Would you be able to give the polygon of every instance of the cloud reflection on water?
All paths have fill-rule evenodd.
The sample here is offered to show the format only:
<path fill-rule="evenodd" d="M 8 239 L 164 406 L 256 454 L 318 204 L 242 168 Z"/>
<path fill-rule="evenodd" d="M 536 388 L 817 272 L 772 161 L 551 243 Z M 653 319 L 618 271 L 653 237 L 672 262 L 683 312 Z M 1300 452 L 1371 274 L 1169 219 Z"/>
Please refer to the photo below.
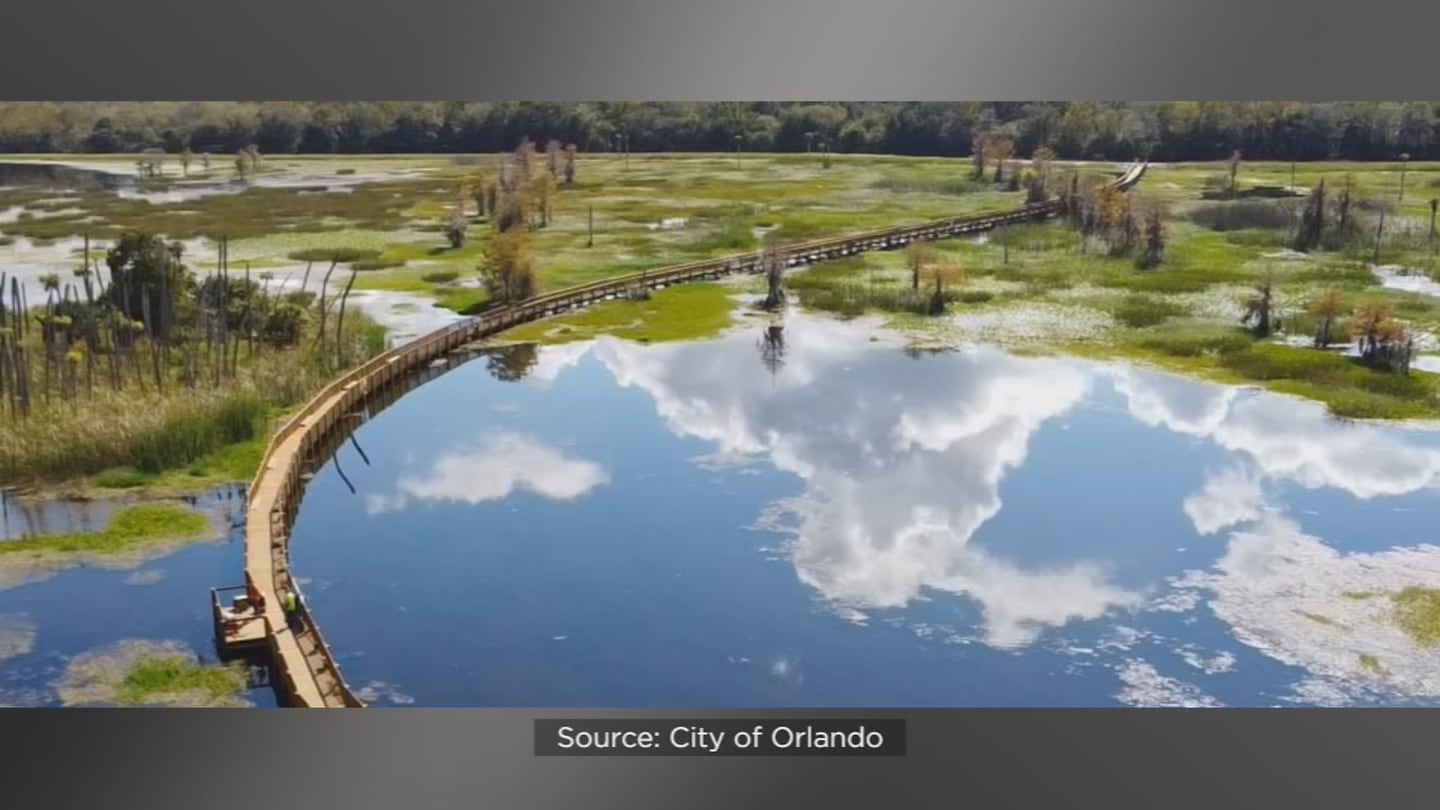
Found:
<path fill-rule="evenodd" d="M 372 515 L 403 509 L 411 499 L 430 502 L 457 502 L 471 505 L 503 499 L 518 491 L 526 491 L 554 500 L 573 500 L 610 481 L 608 471 L 592 461 L 567 457 L 560 450 L 517 433 L 505 431 L 483 436 L 472 449 L 452 451 L 441 455 L 422 472 L 404 475 L 399 479 L 396 493 L 389 495 L 370 493 L 366 499 L 366 512 Z"/>
<path fill-rule="evenodd" d="M 787 340 L 782 374 L 762 374 L 753 336 L 744 332 L 705 344 L 674 344 L 646 347 L 602 338 L 593 345 L 596 355 L 620 384 L 645 389 L 672 433 L 714 442 L 717 457 L 736 459 L 758 454 L 806 482 L 803 495 L 777 504 L 768 526 L 784 525 L 791 538 L 787 551 L 798 577 L 844 615 L 904 607 L 930 590 L 968 596 L 983 612 L 985 641 L 997 647 L 1019 647 L 1033 642 L 1044 629 L 1139 604 L 1139 595 L 1111 583 L 1103 564 L 1096 562 L 1030 570 L 970 546 L 975 531 L 1001 510 L 999 487 L 1007 472 L 1024 463 L 1030 439 L 1041 426 L 1071 411 L 1086 395 L 1090 381 L 1082 366 L 1068 360 L 1016 357 L 994 350 L 978 349 L 957 354 L 943 377 L 930 362 L 896 362 L 894 351 L 874 351 L 885 343 L 856 340 L 856 324 L 808 318 Z"/>
<path fill-rule="evenodd" d="M 646 390 L 672 433 L 713 442 L 717 459 L 760 457 L 804 480 L 804 494 L 774 505 L 767 524 L 792 535 L 786 552 L 800 579 L 843 615 L 905 607 L 931 590 L 967 596 L 983 614 L 984 641 L 1008 649 L 1032 643 L 1046 629 L 1138 606 L 1142 594 L 1113 583 L 1102 559 L 1048 570 L 1024 567 L 970 545 L 977 530 L 1001 511 L 1000 486 L 1007 473 L 1023 465 L 1034 434 L 1070 413 L 1104 382 L 1120 395 L 1130 416 L 1143 424 L 1213 443 L 1233 457 L 1180 505 L 1201 536 L 1235 529 L 1217 569 L 1189 582 L 1215 595 L 1214 609 L 1242 641 L 1284 661 L 1336 676 L 1353 676 L 1359 659 L 1355 644 L 1295 622 L 1294 617 L 1381 569 L 1398 575 L 1400 559 L 1429 577 L 1437 559 L 1429 548 L 1379 555 L 1343 555 L 1299 530 L 1265 499 L 1266 481 L 1338 490 L 1360 501 L 1433 489 L 1440 478 L 1440 449 L 1415 440 L 1418 431 L 1335 420 L 1315 403 L 1131 368 L 1060 358 L 1021 358 L 983 347 L 957 352 L 948 365 L 896 362 L 894 354 L 856 337 L 857 325 L 804 317 L 788 336 L 782 373 L 762 374 L 752 335 L 740 333 L 710 343 L 643 346 L 601 338 L 589 348 L 620 384 Z M 1413 650 L 1392 626 L 1382 643 L 1358 645 L 1394 662 L 1393 680 L 1412 693 L 1434 690 Z M 1309 597 L 1297 597 L 1307 579 L 1321 583 Z M 1163 595 L 1177 606 L 1191 589 Z M 578 363 L 579 350 L 566 350 L 563 365 Z M 1275 603 L 1300 605 L 1277 618 Z M 1401 580 L 1386 574 L 1385 587 L 1399 587 Z M 1372 604 L 1372 623 L 1384 619 Z"/>

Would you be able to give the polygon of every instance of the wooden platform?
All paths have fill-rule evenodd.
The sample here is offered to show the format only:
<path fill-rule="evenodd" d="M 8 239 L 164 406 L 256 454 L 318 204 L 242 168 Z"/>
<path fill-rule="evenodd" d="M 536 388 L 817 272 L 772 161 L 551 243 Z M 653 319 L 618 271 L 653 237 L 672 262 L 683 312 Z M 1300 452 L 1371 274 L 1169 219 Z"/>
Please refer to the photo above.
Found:
<path fill-rule="evenodd" d="M 212 615 L 217 643 L 222 653 L 250 649 L 266 644 L 268 634 L 265 615 L 248 604 L 245 586 L 211 589 Z"/>

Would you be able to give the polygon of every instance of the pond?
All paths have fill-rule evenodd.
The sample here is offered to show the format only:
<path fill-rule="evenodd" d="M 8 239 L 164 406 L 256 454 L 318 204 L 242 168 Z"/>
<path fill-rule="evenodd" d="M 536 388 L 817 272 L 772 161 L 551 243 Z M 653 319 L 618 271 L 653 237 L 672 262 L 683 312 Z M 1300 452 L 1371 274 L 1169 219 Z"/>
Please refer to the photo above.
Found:
<path fill-rule="evenodd" d="M 1394 596 L 1407 586 L 1440 587 L 1440 548 L 1434 546 L 1440 431 L 1342 422 L 1308 401 L 1072 358 L 1016 356 L 985 346 L 935 353 L 906 350 L 900 337 L 867 320 L 840 321 L 791 311 L 781 328 L 749 323 L 711 341 L 649 345 L 606 339 L 549 347 L 517 347 L 471 361 L 409 393 L 361 428 L 310 484 L 292 536 L 292 562 L 348 681 L 376 706 L 833 707 L 1437 705 L 1440 701 L 1440 651 L 1417 642 L 1397 623 Z"/>
<path fill-rule="evenodd" d="M 0 564 L 0 706 L 45 707 L 74 705 L 96 673 L 117 669 L 129 649 L 194 656 L 202 663 L 216 663 L 208 589 L 238 583 L 243 575 L 243 488 L 226 488 L 192 498 L 194 509 L 216 516 L 223 532 L 216 538 L 100 564 L 89 563 L 41 571 L 18 572 Z M 6 493 L 1 498 L 0 543 L 28 535 L 98 530 L 124 501 L 79 503 L 56 501 L 26 505 Z M 251 669 L 252 684 L 239 698 L 250 706 L 273 707 L 278 701 L 261 668 Z"/>

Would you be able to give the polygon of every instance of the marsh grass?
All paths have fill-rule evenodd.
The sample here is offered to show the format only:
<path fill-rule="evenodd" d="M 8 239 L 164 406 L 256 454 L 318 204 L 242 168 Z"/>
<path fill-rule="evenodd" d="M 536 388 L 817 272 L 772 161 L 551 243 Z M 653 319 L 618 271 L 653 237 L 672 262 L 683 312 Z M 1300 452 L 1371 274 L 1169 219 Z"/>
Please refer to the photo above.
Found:
<path fill-rule="evenodd" d="M 1262 384 L 1322 400 L 1349 415 L 1427 415 L 1435 410 L 1424 384 L 1376 378 L 1320 359 L 1312 365 L 1266 355 L 1251 337 L 1209 313 L 1214 298 L 1247 288 L 1267 265 L 1283 264 L 1281 290 L 1303 302 L 1318 289 L 1342 288 L 1348 306 L 1362 300 L 1386 300 L 1417 327 L 1440 324 L 1440 303 L 1377 288 L 1366 266 L 1374 248 L 1361 238 L 1346 250 L 1319 251 L 1300 261 L 1274 262 L 1262 257 L 1286 245 L 1289 225 L 1284 216 L 1304 199 L 1274 199 L 1290 182 L 1290 164 L 1245 162 L 1238 200 L 1204 202 L 1205 184 L 1223 172 L 1216 163 L 1157 167 L 1141 186 L 1141 195 L 1173 206 L 1164 261 L 1154 269 L 1137 271 L 1129 260 L 1099 255 L 1060 222 L 1017 226 L 979 240 L 957 239 L 936 244 L 944 259 L 962 265 L 968 278 L 987 280 L 983 288 L 946 290 L 952 304 L 996 307 L 1092 295 L 1098 308 L 1116 315 L 1112 351 L 1157 361 L 1195 373 Z M 558 194 L 551 224 L 532 233 L 544 290 L 669 264 L 754 249 L 754 228 L 774 226 L 782 239 L 825 236 L 1009 207 L 1024 197 L 969 180 L 969 160 L 839 156 L 828 170 L 810 155 L 744 155 L 739 164 L 728 155 L 634 155 L 630 169 L 612 155 L 581 155 L 578 186 Z M 143 224 L 178 237 L 228 233 L 244 259 L 285 265 L 287 256 L 330 257 L 338 247 L 353 251 L 351 268 L 363 269 L 355 288 L 423 293 L 456 312 L 475 313 L 487 305 L 483 291 L 449 283 L 474 271 L 490 234 L 481 226 L 459 250 L 447 250 L 437 231 L 459 184 L 494 159 L 483 155 L 463 164 L 436 157 L 348 156 L 274 158 L 276 168 L 326 171 L 418 169 L 428 176 L 363 183 L 348 193 L 317 194 L 253 187 L 241 192 L 166 205 L 88 193 L 46 206 L 54 215 L 0 226 L 21 235 L 50 239 Z M 874 309 L 907 315 L 928 297 L 912 293 L 897 254 L 869 254 L 852 264 L 831 262 L 785 279 L 802 305 L 847 316 Z M 1301 163 L 1295 179 L 1302 194 L 1323 178 L 1334 189 L 1353 174 L 1356 198 L 1383 201 L 1354 207 L 1356 214 L 1370 219 L 1389 209 L 1381 261 L 1422 268 L 1432 257 L 1416 249 L 1414 222 L 1429 220 L 1428 193 L 1393 202 L 1397 177 L 1387 164 Z M 664 310 L 646 311 L 639 302 L 615 302 L 525 328 L 520 333 L 565 340 L 598 333 L 622 333 L 649 340 L 639 321 L 671 319 Z M 0 205 L 37 205 L 47 195 L 31 190 L 0 190 Z M 687 218 L 684 230 L 648 229 L 667 216 Z M 689 334 L 692 328 L 669 322 L 656 336 Z M 595 243 L 588 246 L 588 212 L 594 208 Z M 1292 333 L 1305 324 L 1291 311 L 1285 324 Z M 662 291 L 648 305 L 672 300 Z M 106 465 L 135 467 L 130 458 Z"/>
<path fill-rule="evenodd" d="M 29 418 L 0 417 L 0 482 L 30 486 L 96 475 L 95 486 L 129 489 L 158 482 L 147 478 L 171 471 L 185 471 L 188 477 L 213 483 L 235 472 L 240 480 L 253 474 L 254 444 L 268 436 L 271 419 L 311 394 L 336 373 L 329 356 L 325 365 L 317 362 L 306 339 L 298 348 L 242 356 L 237 374 L 216 387 L 204 383 L 190 388 L 171 381 L 163 392 L 131 385 L 120 391 L 97 387 L 92 394 L 65 401 L 38 402 Z M 352 348 L 350 362 L 360 362 L 384 349 L 384 331 L 370 320 L 347 314 L 346 341 Z"/>
<path fill-rule="evenodd" d="M 1359 654 L 1358 658 L 1358 662 L 1361 667 L 1375 676 L 1383 676 L 1386 672 L 1375 656 L 1367 654 Z"/>
<path fill-rule="evenodd" d="M 1342 627 L 1342 625 L 1334 620 L 1322 614 L 1297 609 L 1293 612 L 1303 617 L 1318 624 L 1334 627 Z"/>
<path fill-rule="evenodd" d="M 521 342 L 561 343 L 589 339 L 602 334 L 640 342 L 655 342 L 698 339 L 715 335 L 734 323 L 733 315 L 736 305 L 733 288 L 720 284 L 694 282 L 656 290 L 645 300 L 620 299 L 599 303 L 583 311 L 534 322 L 506 332 L 505 339 Z"/>
<path fill-rule="evenodd" d="M 1369 419 L 1440 418 L 1440 387 L 1433 375 L 1392 373 L 1364 367 L 1356 360 L 1333 352 L 1256 341 L 1238 329 L 1224 330 L 1198 329 L 1133 338 L 1127 345 L 1153 357 L 1178 359 L 1184 370 L 1217 372 L 1231 379 L 1259 383 L 1268 388 L 1321 402 L 1336 416 Z M 1209 358 L 1199 367 L 1191 361 Z"/>
<path fill-rule="evenodd" d="M 737 253 L 751 251 L 757 247 L 758 242 L 753 231 L 754 226 L 752 217 L 732 216 L 722 221 L 718 228 L 703 235 L 694 241 L 694 250 L 704 253 Z"/>
<path fill-rule="evenodd" d="M 872 181 L 868 186 L 879 191 L 894 193 L 909 193 L 918 192 L 947 195 L 963 195 L 983 191 L 993 190 L 993 185 L 983 181 L 978 181 L 953 173 L 946 175 L 929 172 L 902 172 Z"/>
<path fill-rule="evenodd" d="M 1236 327 L 1230 327 L 1193 325 L 1183 329 L 1169 330 L 1141 336 L 1135 342 L 1139 347 L 1172 357 L 1181 358 L 1194 358 L 1209 355 L 1222 355 L 1244 351 L 1254 343 L 1254 338 L 1248 333 Z"/>
<path fill-rule="evenodd" d="M 380 255 L 380 250 L 353 248 L 344 246 L 331 248 L 311 248 L 294 251 L 287 254 L 287 258 L 299 262 L 335 262 L 343 264 L 377 260 Z"/>
<path fill-rule="evenodd" d="M 1440 590 L 1415 586 L 1409 586 L 1392 597 L 1395 608 L 1395 619 L 1403 631 L 1419 644 L 1428 647 L 1440 644 Z"/>
<path fill-rule="evenodd" d="M 363 259 L 354 261 L 350 265 L 353 270 L 364 272 L 368 272 L 403 267 L 405 264 L 405 260 L 393 259 L 388 260 L 384 259 L 375 258 L 373 259 Z"/>
<path fill-rule="evenodd" d="M 195 693 L 204 694 L 207 703 L 222 703 L 233 699 L 246 689 L 248 680 L 245 671 L 237 665 L 207 667 L 183 656 L 173 655 L 144 659 L 135 664 L 125 675 L 116 692 L 117 702 L 126 705 L 146 705 L 164 701 L 167 696 Z"/>
<path fill-rule="evenodd" d="M 1185 314 L 1186 309 L 1180 305 L 1145 295 L 1132 294 L 1123 299 L 1112 313 L 1117 321 L 1132 328 L 1141 328 L 1154 326 L 1162 323 L 1175 316 Z"/>
<path fill-rule="evenodd" d="M 189 646 L 179 641 L 157 641 L 142 639 L 125 639 L 108 646 L 82 653 L 69 660 L 63 676 L 54 687 L 64 706 L 242 707 L 247 705 L 242 694 L 248 686 L 248 673 L 239 665 L 205 666 Z"/>
<path fill-rule="evenodd" d="M 34 556 L 87 554 L 118 555 L 155 542 L 199 539 L 210 531 L 210 522 L 204 515 L 182 506 L 164 503 L 127 506 L 115 512 L 103 531 L 93 532 L 41 535 L 0 542 L 0 556 L 13 554 Z"/>
<path fill-rule="evenodd" d="M 1189 220 L 1215 231 L 1270 230 L 1289 230 L 1296 225 L 1299 205 L 1293 200 L 1282 201 L 1252 199 L 1195 205 L 1188 212 Z"/>
<path fill-rule="evenodd" d="M 138 487 L 151 483 L 155 480 L 155 475 L 142 472 L 132 467 L 116 467 L 103 471 L 94 477 L 95 486 L 112 489 L 126 489 Z"/>

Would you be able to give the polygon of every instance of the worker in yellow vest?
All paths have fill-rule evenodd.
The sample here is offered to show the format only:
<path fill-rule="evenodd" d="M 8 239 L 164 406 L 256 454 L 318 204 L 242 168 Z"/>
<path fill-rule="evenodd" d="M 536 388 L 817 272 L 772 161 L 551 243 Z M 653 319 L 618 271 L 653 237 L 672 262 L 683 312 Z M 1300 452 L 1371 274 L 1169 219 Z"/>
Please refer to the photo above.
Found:
<path fill-rule="evenodd" d="M 282 597 L 282 606 L 286 619 L 287 626 L 293 631 L 298 631 L 300 627 L 298 608 L 298 596 L 292 589 L 287 588 Z"/>

